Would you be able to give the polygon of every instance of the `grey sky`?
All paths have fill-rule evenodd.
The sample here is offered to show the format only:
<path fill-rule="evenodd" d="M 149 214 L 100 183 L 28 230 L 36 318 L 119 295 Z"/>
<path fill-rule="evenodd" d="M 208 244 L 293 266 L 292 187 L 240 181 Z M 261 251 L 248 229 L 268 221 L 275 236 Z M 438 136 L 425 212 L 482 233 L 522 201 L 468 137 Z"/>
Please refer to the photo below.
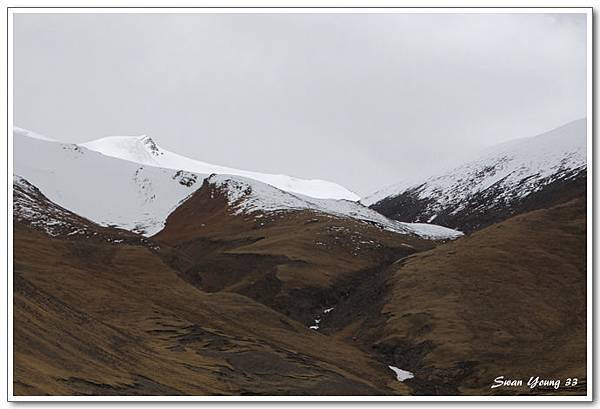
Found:
<path fill-rule="evenodd" d="M 166 149 L 208 162 L 257 171 L 333 180 L 363 195 L 407 177 L 424 174 L 452 163 L 470 151 L 509 139 L 540 133 L 586 115 L 586 15 L 498 14 L 42 14 L 23 14 L 14 16 L 14 124 L 65 141 L 80 142 L 108 135 L 148 134 Z"/>

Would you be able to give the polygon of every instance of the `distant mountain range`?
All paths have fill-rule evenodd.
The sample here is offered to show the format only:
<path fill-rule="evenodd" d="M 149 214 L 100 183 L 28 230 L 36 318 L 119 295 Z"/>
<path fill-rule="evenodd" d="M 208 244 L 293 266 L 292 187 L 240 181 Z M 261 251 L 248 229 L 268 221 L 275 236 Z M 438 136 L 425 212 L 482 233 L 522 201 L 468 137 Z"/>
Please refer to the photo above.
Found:
<path fill-rule="evenodd" d="M 459 232 L 433 225 L 398 223 L 358 203 L 358 196 L 336 184 L 320 180 L 305 180 L 283 175 L 270 175 L 227 168 L 196 161 L 159 148 L 149 137 L 109 137 L 78 145 L 58 142 L 18 127 L 14 133 L 15 174 L 25 179 L 43 192 L 49 199 L 79 215 L 102 225 L 119 227 L 150 236 L 161 230 L 167 216 L 189 195 L 200 187 L 205 177 L 227 189 L 237 209 L 251 212 L 259 210 L 272 211 L 310 210 L 335 216 L 354 218 L 389 229 L 437 238 L 459 237 Z M 209 176 L 218 173 L 222 176 Z"/>

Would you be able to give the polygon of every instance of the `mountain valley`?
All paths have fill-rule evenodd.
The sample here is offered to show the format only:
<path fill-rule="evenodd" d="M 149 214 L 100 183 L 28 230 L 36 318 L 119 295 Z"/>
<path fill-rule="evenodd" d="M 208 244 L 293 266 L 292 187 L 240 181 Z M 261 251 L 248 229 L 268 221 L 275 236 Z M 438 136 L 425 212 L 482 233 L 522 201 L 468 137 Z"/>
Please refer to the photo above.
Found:
<path fill-rule="evenodd" d="M 364 200 L 336 183 L 230 169 L 196 161 L 162 149 L 147 137 L 110 137 L 82 144 L 66 144 L 16 127 L 14 132 L 13 223 L 13 302 L 14 394 L 19 395 L 510 395 L 545 394 L 586 394 L 587 180 L 585 121 L 576 121 L 542 136 L 509 142 L 449 173 L 381 191 Z M 534 376 L 579 378 L 580 382 L 569 389 L 490 389 L 495 377 L 502 375 L 513 378 Z"/>

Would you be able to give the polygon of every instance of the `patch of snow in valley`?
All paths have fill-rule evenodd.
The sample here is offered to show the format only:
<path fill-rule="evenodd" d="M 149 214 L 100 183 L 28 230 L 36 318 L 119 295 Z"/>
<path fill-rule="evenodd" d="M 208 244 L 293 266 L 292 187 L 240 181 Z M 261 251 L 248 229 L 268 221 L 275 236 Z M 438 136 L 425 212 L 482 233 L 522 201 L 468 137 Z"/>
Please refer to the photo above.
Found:
<path fill-rule="evenodd" d="M 323 316 L 316 316 L 318 317 L 314 319 L 314 321 L 313 325 L 309 326 L 309 328 L 315 330 L 319 330 L 322 319 L 323 321 Z M 328 314 L 335 309 L 332 306 L 331 308 L 327 308 L 323 310 L 323 315 L 327 315 Z"/>
<path fill-rule="evenodd" d="M 394 366 L 388 366 L 395 374 L 397 378 L 398 381 L 402 382 L 408 379 L 414 378 L 414 374 L 411 372 L 398 368 Z"/>

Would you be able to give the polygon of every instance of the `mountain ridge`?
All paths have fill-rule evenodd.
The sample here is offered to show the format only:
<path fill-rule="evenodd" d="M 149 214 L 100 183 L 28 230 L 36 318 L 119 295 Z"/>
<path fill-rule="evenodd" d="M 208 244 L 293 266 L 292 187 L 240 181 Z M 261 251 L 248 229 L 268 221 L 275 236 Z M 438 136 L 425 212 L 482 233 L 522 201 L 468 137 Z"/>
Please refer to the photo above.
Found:
<path fill-rule="evenodd" d="M 390 218 L 407 222 L 426 221 L 466 231 L 472 231 L 524 211 L 545 207 L 573 198 L 585 190 L 587 162 L 586 134 L 587 130 L 586 119 L 571 122 L 544 134 L 510 141 L 488 149 L 480 156 L 448 171 L 416 181 L 405 182 L 380 191 L 360 201 Z"/>
<path fill-rule="evenodd" d="M 105 226 L 116 226 L 148 236 L 152 236 L 161 230 L 169 214 L 202 185 L 202 181 L 212 176 L 185 170 L 188 166 L 177 169 L 174 164 L 179 156 L 160 149 L 148 136 L 109 138 L 113 147 L 116 141 L 124 141 L 130 160 L 118 158 L 116 154 L 105 155 L 82 145 L 66 144 L 31 135 L 18 127 L 15 131 L 15 174 L 23 177 L 43 192 L 49 199 L 81 216 Z M 271 210 L 313 209 L 321 212 L 355 218 L 376 223 L 385 228 L 404 232 L 408 227 L 416 233 L 435 238 L 457 238 L 461 233 L 446 228 L 426 225 L 407 226 L 387 219 L 383 216 L 351 200 L 313 197 L 286 190 L 259 180 L 230 174 L 213 178 L 227 179 L 233 188 L 232 180 L 263 194 L 246 198 L 255 204 L 266 205 Z M 171 168 L 157 167 L 152 158 L 166 158 Z M 291 178 L 289 183 L 296 183 L 300 180 Z M 124 152 L 117 143 L 117 151 Z M 319 188 L 324 186 L 317 182 Z"/>
<path fill-rule="evenodd" d="M 268 174 L 237 169 L 208 163 L 186 157 L 169 151 L 158 146 L 153 139 L 146 135 L 136 137 L 132 136 L 110 136 L 79 144 L 79 145 L 107 156 L 115 157 L 120 159 L 127 160 L 144 165 L 176 170 L 183 170 L 199 174 L 209 175 L 215 173 L 241 176 L 261 181 L 276 187 L 282 190 L 300 194 L 311 197 L 326 199 L 344 199 L 358 201 L 361 197 L 338 184 L 318 179 L 302 179 L 280 174 Z"/>

